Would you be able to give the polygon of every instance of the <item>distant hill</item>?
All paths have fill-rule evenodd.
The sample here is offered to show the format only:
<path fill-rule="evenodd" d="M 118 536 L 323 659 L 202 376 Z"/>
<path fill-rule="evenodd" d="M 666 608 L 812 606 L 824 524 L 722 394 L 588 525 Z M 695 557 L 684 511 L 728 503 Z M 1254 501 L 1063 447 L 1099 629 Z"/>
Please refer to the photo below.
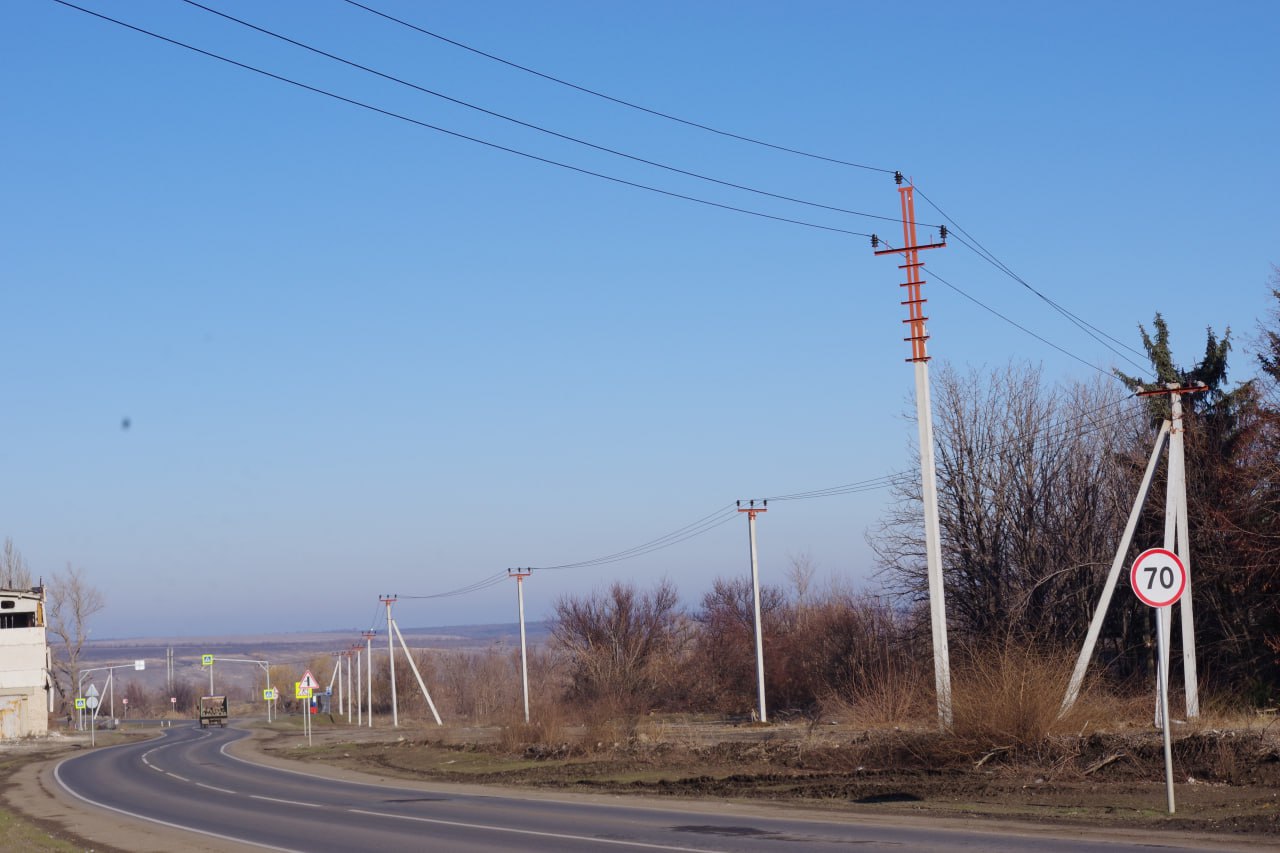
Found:
<path fill-rule="evenodd" d="M 85 647 L 80 664 L 80 670 L 141 660 L 146 660 L 145 671 L 116 670 L 117 685 L 136 679 L 149 689 L 165 684 L 167 652 L 173 650 L 175 679 L 194 682 L 207 681 L 207 671 L 201 667 L 201 655 L 212 654 L 217 657 L 267 661 L 273 666 L 300 667 L 319 657 L 328 657 L 355 644 L 364 645 L 359 629 L 336 629 L 312 632 L 237 634 L 196 637 L 146 637 L 91 640 Z M 515 651 L 519 648 L 519 623 L 494 624 L 410 628 L 400 627 L 405 640 L 412 648 L 478 652 L 494 649 Z M 261 667 L 229 663 L 221 667 L 215 663 L 217 682 L 251 686 L 261 680 Z M 525 628 L 530 649 L 539 647 L 550 638 L 549 622 L 528 622 Z M 386 636 L 385 625 L 373 640 L 375 665 L 385 665 Z M 101 686 L 106 677 L 103 673 L 90 679 Z"/>

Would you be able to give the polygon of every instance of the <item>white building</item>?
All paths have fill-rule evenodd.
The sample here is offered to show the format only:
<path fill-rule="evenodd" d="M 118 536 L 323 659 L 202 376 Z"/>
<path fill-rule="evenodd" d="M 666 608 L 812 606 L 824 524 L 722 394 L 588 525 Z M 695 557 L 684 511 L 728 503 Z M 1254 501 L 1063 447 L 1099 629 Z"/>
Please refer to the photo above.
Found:
<path fill-rule="evenodd" d="M 0 739 L 47 735 L 50 692 L 47 670 L 49 657 L 46 635 L 43 586 L 25 590 L 0 589 Z"/>

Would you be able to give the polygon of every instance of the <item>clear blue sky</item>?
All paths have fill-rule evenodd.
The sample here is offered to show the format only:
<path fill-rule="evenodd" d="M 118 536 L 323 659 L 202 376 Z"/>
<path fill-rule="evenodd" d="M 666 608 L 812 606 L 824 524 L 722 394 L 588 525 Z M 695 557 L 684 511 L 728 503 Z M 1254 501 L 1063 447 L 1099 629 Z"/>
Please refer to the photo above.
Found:
<path fill-rule="evenodd" d="M 108 599 L 93 636 L 368 627 L 380 595 L 446 592 L 513 566 L 576 562 L 644 543 L 736 500 L 872 479 L 911 464 L 910 389 L 895 260 L 874 257 L 865 238 L 771 221 L 628 188 L 456 139 L 264 78 L 42 0 L 0 6 L 3 191 L 0 195 L 0 535 L 11 536 L 38 574 L 80 565 Z M 1271 264 L 1278 261 L 1280 14 L 1274 3 L 1098 3 L 413 2 L 369 0 L 370 5 L 490 53 L 652 108 L 769 142 L 905 173 L 975 237 L 1037 288 L 1128 344 L 1162 310 L 1184 363 L 1200 355 L 1206 325 L 1236 333 L 1233 380 L 1251 376 L 1247 341 L 1268 306 Z M 664 121 L 557 86 L 374 17 L 343 2 L 207 1 L 221 10 L 428 88 L 647 159 L 784 195 L 894 217 L 898 196 L 888 174 L 798 158 Z M 474 113 L 283 44 L 175 0 L 82 3 L 135 25 L 416 119 L 619 178 L 788 218 L 896 237 L 895 225 L 765 198 L 639 165 Z M 932 280 L 926 288 L 933 356 L 963 366 L 1027 358 L 1064 383 L 1123 363 L 1007 277 L 957 243 L 926 257 L 930 270 L 1083 360 L 1068 358 Z M 763 579 L 780 583 L 790 554 L 809 553 L 823 576 L 867 584 L 875 568 L 864 539 L 889 497 L 881 492 L 775 505 L 759 524 Z M 666 575 L 693 601 L 716 576 L 748 571 L 745 522 L 630 562 L 537 575 L 526 588 L 531 616 L 544 616 L 556 596 L 627 578 L 646 585 Z M 398 605 L 404 626 L 514 620 L 514 583 L 470 595 Z"/>

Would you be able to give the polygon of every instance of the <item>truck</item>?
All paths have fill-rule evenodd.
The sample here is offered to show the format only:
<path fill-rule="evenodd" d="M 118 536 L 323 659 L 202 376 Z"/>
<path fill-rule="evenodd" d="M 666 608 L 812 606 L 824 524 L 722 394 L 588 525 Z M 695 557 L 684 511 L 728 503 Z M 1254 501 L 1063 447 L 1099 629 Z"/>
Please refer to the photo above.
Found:
<path fill-rule="evenodd" d="M 202 729 L 215 725 L 225 728 L 228 715 L 227 697 L 222 695 L 202 696 L 199 703 L 199 722 Z"/>

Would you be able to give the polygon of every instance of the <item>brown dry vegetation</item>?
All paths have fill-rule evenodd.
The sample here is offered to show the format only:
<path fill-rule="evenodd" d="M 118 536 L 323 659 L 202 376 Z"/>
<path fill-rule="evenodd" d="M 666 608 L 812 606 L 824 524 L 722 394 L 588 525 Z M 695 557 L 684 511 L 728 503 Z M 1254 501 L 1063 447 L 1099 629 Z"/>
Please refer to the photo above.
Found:
<path fill-rule="evenodd" d="M 400 731 L 380 727 L 359 732 L 322 720 L 316 748 L 304 748 L 295 735 L 276 733 L 264 746 L 281 755 L 409 778 L 541 786 L 586 791 L 728 798 L 762 798 L 814 805 L 913 811 L 1245 833 L 1271 839 L 1280 834 L 1280 728 L 1275 717 L 1228 699 L 1206 698 L 1200 719 L 1175 724 L 1173 753 L 1178 815 L 1164 814 L 1162 738 L 1151 724 L 1152 686 L 1116 685 L 1095 677 L 1069 714 L 1058 714 L 1074 654 L 1041 652 L 1031 645 L 1010 642 L 957 654 L 954 672 L 954 725 L 939 732 L 930 676 L 911 655 L 867 654 L 845 691 L 830 691 L 805 714 L 783 714 L 768 725 L 753 724 L 746 715 L 628 708 L 601 702 L 573 701 L 569 659 L 546 653 L 537 657 L 541 670 L 528 724 L 524 723 L 514 655 L 493 649 L 464 666 L 453 654 L 421 654 L 431 668 L 445 727 L 432 726 L 422 704 L 402 706 Z M 496 679 L 512 686 L 487 717 L 475 712 L 474 696 L 492 689 Z"/>

